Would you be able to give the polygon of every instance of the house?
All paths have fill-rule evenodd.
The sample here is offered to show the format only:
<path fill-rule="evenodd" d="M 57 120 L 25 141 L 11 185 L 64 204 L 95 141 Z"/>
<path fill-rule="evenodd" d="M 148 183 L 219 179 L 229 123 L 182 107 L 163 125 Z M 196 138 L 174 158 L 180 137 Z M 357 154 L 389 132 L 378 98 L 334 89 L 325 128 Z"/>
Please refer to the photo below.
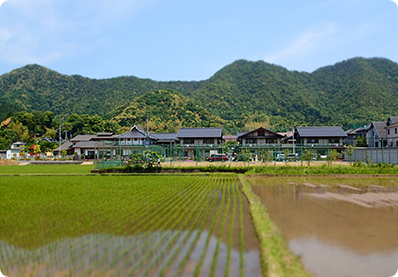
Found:
<path fill-rule="evenodd" d="M 262 147 L 262 146 L 280 144 L 283 137 L 283 135 L 273 132 L 262 127 L 259 128 L 248 132 L 246 132 L 237 134 L 237 140 L 241 146 Z"/>
<path fill-rule="evenodd" d="M 156 144 L 165 146 L 169 146 L 171 144 L 169 143 L 174 144 L 180 141 L 179 140 L 177 137 L 177 133 L 152 133 L 154 134 L 150 134 L 157 139 L 156 142 Z"/>
<path fill-rule="evenodd" d="M 180 128 L 177 134 L 177 138 L 180 140 L 180 145 L 191 146 L 209 146 L 218 145 L 222 143 L 222 128 Z"/>
<path fill-rule="evenodd" d="M 394 117 L 389 117 L 386 124 L 387 140 L 387 146 L 391 147 L 396 146 L 394 147 L 398 147 L 398 116 L 392 116 Z"/>
<path fill-rule="evenodd" d="M 312 146 L 316 146 L 343 147 L 344 145 L 344 140 L 348 135 L 343 131 L 341 127 L 297 127 L 294 134 L 297 144 L 301 144 L 304 146 L 310 145 Z"/>
<path fill-rule="evenodd" d="M 190 158 L 194 158 L 197 154 L 198 155 L 203 158 L 207 157 L 213 152 L 211 151 L 218 152 L 217 147 L 219 147 L 223 141 L 222 128 L 180 128 L 177 134 L 177 137 L 180 141 L 180 145 L 183 149 L 184 155 Z M 200 147 L 202 149 L 197 153 L 195 153 L 196 147 Z"/>
<path fill-rule="evenodd" d="M 156 143 L 157 139 L 156 137 L 149 133 L 145 132 L 143 128 L 142 127 L 138 125 L 134 125 L 130 130 L 130 131 L 120 135 L 116 136 L 115 139 L 119 141 L 119 145 L 126 146 L 133 146 L 133 145 L 137 146 L 142 145 L 142 146 L 146 145 L 150 145 Z"/>
<path fill-rule="evenodd" d="M 54 150 L 54 154 L 58 156 L 60 155 L 63 150 L 66 150 L 67 151 L 67 155 L 73 155 L 72 150 L 68 149 L 74 144 L 71 142 L 66 142 L 62 144 L 60 145 L 62 146 L 60 146 L 55 149 Z"/>
<path fill-rule="evenodd" d="M 372 147 L 379 148 L 383 146 L 385 147 L 387 144 L 387 129 L 386 131 L 387 122 L 383 121 L 378 121 L 376 122 L 371 122 L 371 123 L 367 132 L 368 138 L 368 147 Z"/>
<path fill-rule="evenodd" d="M 10 159 L 14 158 L 18 159 L 19 157 L 20 149 L 21 151 L 22 147 L 26 145 L 25 143 L 21 142 L 16 142 L 12 144 L 9 150 L 7 150 L 6 155 L 6 159 Z"/>

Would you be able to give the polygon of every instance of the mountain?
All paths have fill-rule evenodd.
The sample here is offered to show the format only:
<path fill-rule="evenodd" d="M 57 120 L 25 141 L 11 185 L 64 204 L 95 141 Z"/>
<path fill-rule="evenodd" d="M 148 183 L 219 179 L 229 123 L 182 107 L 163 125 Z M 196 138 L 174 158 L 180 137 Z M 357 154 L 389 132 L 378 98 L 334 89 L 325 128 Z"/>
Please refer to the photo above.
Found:
<path fill-rule="evenodd" d="M 119 107 L 105 117 L 117 123 L 123 127 L 125 126 L 130 127 L 136 124 L 145 126 L 147 117 L 151 119 L 149 123 L 151 131 L 160 132 L 177 132 L 180 127 L 212 127 L 223 126 L 227 123 L 219 117 L 211 114 L 199 104 L 177 92 L 170 90 L 157 90 L 145 94 L 136 98 L 132 101 Z"/>
<path fill-rule="evenodd" d="M 47 68 L 37 65 L 29 65 L 15 70 L 7 74 L 0 76 L 0 104 L 12 105 L 13 108 L 8 110 L 25 110 L 29 112 L 36 111 L 51 111 L 62 118 L 73 113 L 94 115 L 95 114 L 102 116 L 117 107 L 147 92 L 162 88 L 174 89 L 183 92 L 187 90 L 195 90 L 202 82 L 158 82 L 147 79 L 142 79 L 135 77 L 121 77 L 101 80 L 85 78 L 78 75 L 69 76 L 60 74 Z M 0 119 L 5 117 L 3 110 L 0 110 Z"/>
<path fill-rule="evenodd" d="M 397 115 L 398 105 L 398 64 L 387 59 L 379 58 L 354 58 L 332 65 L 321 68 L 311 73 L 290 71 L 280 66 L 261 61 L 255 62 L 239 60 L 221 69 L 207 80 L 196 82 L 173 81 L 169 82 L 158 82 L 148 79 L 127 76 L 100 80 L 85 78 L 77 75 L 67 76 L 37 65 L 29 65 L 0 76 L 0 120 L 4 119 L 8 113 L 19 110 L 34 111 L 52 111 L 61 119 L 73 113 L 105 116 L 116 119 L 127 107 L 134 104 L 134 100 L 144 101 L 140 97 L 146 93 L 162 90 L 171 90 L 179 93 L 180 102 L 190 101 L 202 109 L 212 119 L 207 123 L 222 122 L 232 129 L 237 128 L 242 129 L 263 126 L 278 130 L 289 129 L 294 125 L 340 125 L 347 128 L 355 124 L 361 125 L 376 120 L 385 120 L 388 116 Z M 118 120 L 131 123 L 133 110 L 129 109 L 131 116 L 124 112 L 124 119 L 120 116 Z M 143 106 L 145 102 L 140 102 L 140 110 L 156 109 L 150 103 L 148 107 Z"/>
<path fill-rule="evenodd" d="M 330 122 L 337 122 L 344 125 L 363 124 L 372 121 L 386 120 L 389 116 L 398 115 L 398 64 L 387 59 L 379 58 L 366 59 L 362 58 L 355 58 L 316 70 L 311 75 L 317 84 L 316 90 L 322 101 L 325 105 L 325 109 L 331 117 Z"/>

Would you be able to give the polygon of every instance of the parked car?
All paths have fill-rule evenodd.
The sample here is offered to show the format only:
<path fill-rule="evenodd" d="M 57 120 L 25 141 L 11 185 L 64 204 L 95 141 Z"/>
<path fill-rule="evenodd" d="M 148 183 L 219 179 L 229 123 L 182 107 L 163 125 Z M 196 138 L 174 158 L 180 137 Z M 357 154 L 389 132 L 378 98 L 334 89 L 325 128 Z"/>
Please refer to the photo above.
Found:
<path fill-rule="evenodd" d="M 287 160 L 290 161 L 297 161 L 299 160 L 299 156 L 298 153 L 294 154 L 293 153 L 289 153 L 287 156 Z"/>
<path fill-rule="evenodd" d="M 224 154 L 213 154 L 209 157 L 205 159 L 210 162 L 217 161 L 225 161 L 229 160 L 227 156 Z"/>
<path fill-rule="evenodd" d="M 281 162 L 285 160 L 285 155 L 283 154 L 277 154 L 276 158 L 274 159 L 277 161 L 281 161 Z"/>

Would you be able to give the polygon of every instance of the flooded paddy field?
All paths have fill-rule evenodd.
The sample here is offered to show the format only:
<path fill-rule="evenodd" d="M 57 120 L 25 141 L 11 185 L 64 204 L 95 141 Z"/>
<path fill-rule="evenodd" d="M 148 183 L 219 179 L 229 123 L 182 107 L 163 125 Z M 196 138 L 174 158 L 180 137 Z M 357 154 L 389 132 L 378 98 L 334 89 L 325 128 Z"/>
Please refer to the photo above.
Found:
<path fill-rule="evenodd" d="M 300 256 L 304 265 L 313 275 L 322 277 L 351 276 L 371 277 L 376 276 L 392 276 L 397 272 L 398 266 L 398 178 L 356 178 L 300 177 L 283 178 L 275 177 L 248 177 L 253 190 L 261 199 L 271 218 L 287 240 L 289 247 L 295 254 Z"/>
<path fill-rule="evenodd" d="M 234 176 L 190 176 L 136 176 L 132 177 L 108 176 L 31 176 L 1 177 L 0 182 L 0 224 L 0 270 L 7 277 L 22 276 L 204 276 L 261 276 L 258 243 L 249 212 L 248 204 Z"/>

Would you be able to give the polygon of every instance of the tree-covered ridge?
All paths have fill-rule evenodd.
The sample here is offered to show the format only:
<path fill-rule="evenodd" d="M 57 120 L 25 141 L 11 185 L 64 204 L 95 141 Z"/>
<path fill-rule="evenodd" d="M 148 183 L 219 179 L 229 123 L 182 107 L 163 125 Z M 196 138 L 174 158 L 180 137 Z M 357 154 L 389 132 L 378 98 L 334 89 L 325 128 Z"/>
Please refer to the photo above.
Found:
<path fill-rule="evenodd" d="M 94 115 L 97 114 L 101 116 L 111 111 L 117 107 L 147 92 L 162 88 L 166 88 L 175 89 L 182 92 L 196 89 L 202 82 L 158 82 L 148 79 L 142 79 L 132 76 L 127 78 L 126 76 L 108 79 L 91 79 L 76 75 L 69 76 L 60 74 L 47 68 L 37 65 L 27 65 L 27 66 L 14 70 L 7 74 L 0 76 L 0 104 L 5 103 L 14 107 L 10 111 L 23 110 L 30 112 L 37 111 L 43 112 L 48 110 L 63 118 L 73 113 Z M 7 114 L 0 110 L 0 120 L 4 120 Z"/>
<path fill-rule="evenodd" d="M 158 90 L 149 92 L 118 108 L 106 117 L 122 126 L 130 127 L 135 124 L 139 124 L 145 127 L 147 116 L 149 120 L 149 129 L 155 132 L 177 132 L 180 127 L 218 127 L 227 124 L 221 118 L 210 113 L 199 104 L 177 92 L 169 90 Z"/>
<path fill-rule="evenodd" d="M 0 77 L 0 120 L 3 120 L 14 111 L 40 112 L 51 111 L 60 119 L 64 119 L 74 113 L 103 116 L 110 113 L 116 116 L 121 112 L 120 108 L 113 112 L 119 106 L 127 105 L 136 98 L 152 91 L 169 90 L 177 91 L 206 110 L 210 114 L 217 116 L 224 122 L 228 122 L 228 126 L 223 126 L 232 133 L 239 129 L 242 130 L 260 126 L 280 131 L 290 129 L 294 125 L 340 125 L 347 129 L 355 124 L 360 125 L 376 120 L 386 120 L 388 116 L 397 115 L 398 105 L 397 97 L 398 91 L 398 64 L 383 58 L 355 58 L 322 68 L 311 73 L 290 71 L 280 66 L 269 64 L 263 61 L 255 62 L 239 60 L 223 68 L 208 80 L 197 82 L 157 82 L 152 80 L 126 76 L 115 78 L 98 80 L 86 78 L 77 75 L 67 76 L 37 65 L 29 65 L 13 71 Z M 140 109 L 146 110 L 145 106 Z"/>

